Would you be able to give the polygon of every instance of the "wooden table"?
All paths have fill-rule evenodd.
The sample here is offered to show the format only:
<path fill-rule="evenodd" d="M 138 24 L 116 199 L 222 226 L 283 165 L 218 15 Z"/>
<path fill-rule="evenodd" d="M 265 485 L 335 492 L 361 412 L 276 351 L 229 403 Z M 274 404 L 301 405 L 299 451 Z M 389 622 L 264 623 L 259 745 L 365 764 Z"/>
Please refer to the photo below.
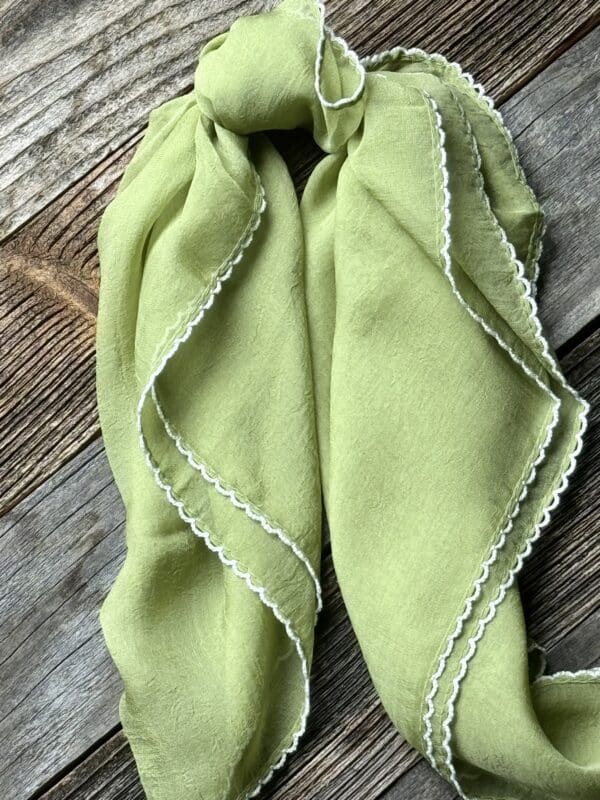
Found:
<path fill-rule="evenodd" d="M 150 109 L 190 87 L 199 46 L 238 16 L 270 5 L 258 0 L 155 0 L 121 3 L 114 0 L 3 0 L 0 23 L 0 505 L 0 798 L 131 800 L 144 797 L 116 714 L 120 685 L 99 633 L 98 609 L 123 560 L 123 510 L 103 453 L 94 399 L 94 328 L 99 271 L 95 241 L 99 218 L 141 136 Z M 592 404 L 590 431 L 572 486 L 522 577 L 532 634 L 549 649 L 552 668 L 600 664 L 600 437 L 600 240 L 598 182 L 600 175 L 599 0 L 338 0 L 329 4 L 329 19 L 362 55 L 400 44 L 440 51 L 459 61 L 487 85 L 514 134 L 528 175 L 548 214 L 540 303 L 543 322 L 570 380 Z M 263 796 L 291 800 L 451 799 L 454 795 L 395 733 L 374 693 L 346 616 L 326 550 L 324 557 L 325 610 L 319 623 L 310 728 L 299 751 Z M 315 155 L 293 137 L 282 144 L 299 184 Z"/>

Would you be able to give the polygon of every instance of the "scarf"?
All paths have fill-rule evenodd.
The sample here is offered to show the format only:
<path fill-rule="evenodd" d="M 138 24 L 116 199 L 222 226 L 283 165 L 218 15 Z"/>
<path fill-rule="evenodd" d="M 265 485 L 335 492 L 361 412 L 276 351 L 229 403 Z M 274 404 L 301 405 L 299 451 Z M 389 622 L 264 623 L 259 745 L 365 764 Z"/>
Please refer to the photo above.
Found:
<path fill-rule="evenodd" d="M 152 111 L 147 132 L 103 218 L 99 235 L 101 283 L 97 341 L 99 408 L 108 457 L 126 508 L 127 557 L 100 614 L 107 643 L 125 684 L 119 713 L 150 800 L 228 800 L 254 797 L 297 746 L 307 726 L 315 622 L 322 604 L 319 573 L 323 499 L 337 579 L 366 664 L 383 705 L 400 732 L 464 798 L 596 800 L 600 797 L 600 672 L 592 670 L 541 676 L 526 634 L 517 576 L 566 487 L 581 446 L 588 404 L 568 385 L 542 332 L 534 301 L 543 219 L 499 115 L 478 84 L 441 56 L 400 48 L 361 60 L 325 25 L 323 5 L 309 0 L 284 0 L 274 11 L 240 19 L 202 49 L 192 91 Z M 324 152 L 298 203 L 286 165 L 264 131 L 305 128 Z"/>

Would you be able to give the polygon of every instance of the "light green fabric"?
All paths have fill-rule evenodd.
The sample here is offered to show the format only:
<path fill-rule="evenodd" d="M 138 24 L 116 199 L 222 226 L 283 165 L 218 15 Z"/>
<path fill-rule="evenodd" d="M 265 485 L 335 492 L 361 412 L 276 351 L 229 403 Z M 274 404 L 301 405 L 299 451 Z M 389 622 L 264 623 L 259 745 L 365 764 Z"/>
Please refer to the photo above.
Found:
<path fill-rule="evenodd" d="M 533 296 L 542 223 L 540 210 L 521 173 L 510 138 L 479 87 L 440 57 L 401 49 L 362 63 L 324 28 L 320 4 L 287 0 L 272 12 L 240 20 L 202 50 L 193 91 L 157 109 L 100 230 L 101 288 L 98 327 L 98 397 L 106 449 L 127 510 L 127 559 L 101 611 L 104 634 L 125 685 L 120 714 L 150 800 L 224 800 L 254 796 L 297 745 L 308 721 L 307 689 L 320 596 L 321 494 L 325 501 L 337 578 L 373 681 L 397 729 L 467 798 L 594 800 L 600 798 L 600 687 L 594 671 L 530 681 L 526 630 L 515 576 L 542 531 L 574 465 L 588 407 L 566 383 L 540 331 Z M 325 152 L 298 204 L 286 166 L 264 131 L 305 127 Z"/>

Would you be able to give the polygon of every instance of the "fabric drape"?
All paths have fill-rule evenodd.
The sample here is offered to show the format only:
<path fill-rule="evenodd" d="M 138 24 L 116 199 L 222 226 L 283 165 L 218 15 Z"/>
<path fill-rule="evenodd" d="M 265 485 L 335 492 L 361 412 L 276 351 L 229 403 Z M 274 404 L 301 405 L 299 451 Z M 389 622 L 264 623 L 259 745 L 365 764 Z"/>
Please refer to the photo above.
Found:
<path fill-rule="evenodd" d="M 580 449 L 588 404 L 568 385 L 541 331 L 534 302 L 543 218 L 500 118 L 478 84 L 440 56 L 402 48 L 361 60 L 325 26 L 322 3 L 286 0 L 273 11 L 241 19 L 202 49 L 193 91 L 152 111 L 147 132 L 102 220 L 100 232 L 101 284 L 98 326 L 98 400 L 107 454 L 126 508 L 127 558 L 100 613 L 107 644 L 125 682 L 120 714 L 149 800 L 228 800 L 255 796 L 296 747 L 307 726 L 315 623 L 322 603 L 319 575 L 323 496 L 337 579 L 372 680 L 395 726 L 464 797 L 509 800 L 598 800 L 600 796 L 600 675 L 595 670 L 538 677 L 533 673 L 516 577 L 564 490 Z M 299 203 L 285 164 L 265 132 L 296 127 L 308 130 L 323 151 Z"/>

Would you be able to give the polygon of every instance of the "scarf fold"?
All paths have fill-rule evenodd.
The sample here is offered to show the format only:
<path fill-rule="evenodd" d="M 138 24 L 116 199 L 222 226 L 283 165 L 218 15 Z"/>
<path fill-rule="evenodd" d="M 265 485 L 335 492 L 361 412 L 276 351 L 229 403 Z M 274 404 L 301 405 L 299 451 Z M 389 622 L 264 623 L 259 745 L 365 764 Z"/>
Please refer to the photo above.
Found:
<path fill-rule="evenodd" d="M 322 496 L 328 518 L 335 570 L 347 609 L 380 700 L 398 729 L 465 798 L 595 800 L 600 797 L 600 674 L 595 670 L 536 677 L 531 669 L 517 575 L 566 486 L 580 448 L 588 406 L 567 383 L 539 325 L 535 297 L 543 216 L 521 170 L 512 141 L 481 87 L 442 57 L 400 48 L 361 61 L 325 25 L 322 3 L 286 0 L 271 12 L 241 19 L 203 48 L 193 91 L 151 112 L 148 130 L 101 222 L 101 286 L 98 325 L 98 398 L 106 450 L 127 511 L 127 559 L 100 613 L 107 644 L 125 682 L 120 715 L 150 800 L 233 800 L 255 796 L 297 746 L 307 726 L 315 622 L 322 604 L 319 576 Z M 300 128 L 309 130 L 324 153 L 298 203 L 287 168 L 264 131 Z"/>

